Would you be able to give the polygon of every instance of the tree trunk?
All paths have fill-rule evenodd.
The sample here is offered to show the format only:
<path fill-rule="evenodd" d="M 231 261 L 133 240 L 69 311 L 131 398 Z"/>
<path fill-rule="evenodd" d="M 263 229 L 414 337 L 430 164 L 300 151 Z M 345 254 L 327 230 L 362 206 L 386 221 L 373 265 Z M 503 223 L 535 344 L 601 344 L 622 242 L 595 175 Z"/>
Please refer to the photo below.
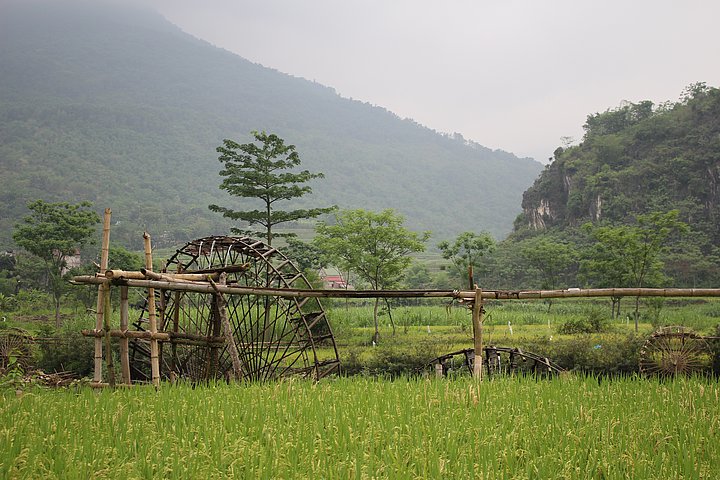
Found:
<path fill-rule="evenodd" d="M 611 318 L 614 319 L 619 319 L 620 315 L 620 301 L 621 297 L 613 297 L 615 296 L 611 297 Z"/>
<path fill-rule="evenodd" d="M 637 296 L 636 298 L 634 315 L 635 331 L 637 334 L 639 327 L 638 328 L 639 323 L 639 310 L 640 296 Z"/>
<path fill-rule="evenodd" d="M 378 315 L 378 311 L 380 298 L 376 298 L 375 300 L 374 307 L 373 316 L 374 314 L 374 322 L 375 332 L 373 336 L 373 341 L 375 344 L 379 344 L 379 339 L 380 337 L 379 332 Z"/>
<path fill-rule="evenodd" d="M 392 328 L 392 336 L 395 336 L 396 332 L 396 327 L 391 313 L 391 309 L 389 301 L 389 299 L 385 298 L 384 300 L 386 305 L 389 318 Z"/>
<path fill-rule="evenodd" d="M 55 296 L 54 300 L 55 306 L 55 323 L 56 329 L 60 329 L 61 327 L 60 305 L 60 298 L 59 296 Z"/>

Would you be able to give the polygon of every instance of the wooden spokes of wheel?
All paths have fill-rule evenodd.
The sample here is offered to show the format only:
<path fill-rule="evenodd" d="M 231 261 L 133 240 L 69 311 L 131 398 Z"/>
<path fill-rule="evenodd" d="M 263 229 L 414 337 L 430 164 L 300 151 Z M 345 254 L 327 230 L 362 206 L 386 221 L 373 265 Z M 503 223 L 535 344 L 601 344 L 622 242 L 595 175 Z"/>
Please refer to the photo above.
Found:
<path fill-rule="evenodd" d="M 333 335 L 324 310 L 317 298 L 298 296 L 291 298 L 255 295 L 225 295 L 228 317 L 242 368 L 242 377 L 247 380 L 266 380 L 289 376 L 299 376 L 319 379 L 339 369 L 338 354 Z M 170 340 L 161 344 L 161 376 L 183 377 L 194 381 L 229 377 L 233 369 L 231 357 L 223 334 L 217 297 L 211 294 L 177 291 L 155 291 L 159 330 L 170 333 Z M 188 243 L 167 261 L 165 273 L 226 273 L 228 285 L 246 287 L 312 289 L 307 279 L 280 251 L 257 240 L 246 237 L 204 237 Z M 134 379 L 146 381 L 149 377 L 149 346 L 147 340 L 137 339 L 131 345 L 131 366 Z M 134 325 L 137 330 L 147 330 L 148 314 L 146 307 Z"/>
<path fill-rule="evenodd" d="M 664 376 L 687 375 L 701 373 L 710 369 L 712 364 L 712 352 L 706 340 L 689 329 L 681 326 L 670 326 L 661 328 L 650 336 L 640 351 L 639 358 L 640 371 L 646 375 L 657 376 Z"/>
<path fill-rule="evenodd" d="M 18 328 L 9 328 L 0 333 L 0 376 L 4 373 L 6 368 L 12 363 L 16 361 L 16 365 L 22 368 L 28 367 L 32 360 L 32 345 L 34 342 L 33 337 L 27 332 Z"/>
<path fill-rule="evenodd" d="M 544 356 L 513 347 L 489 346 L 482 347 L 484 356 L 483 363 L 484 369 L 488 375 L 502 375 L 524 373 L 546 375 L 559 374 L 563 369 Z M 464 374 L 473 372 L 475 358 L 474 349 L 465 349 L 443 355 L 431 361 L 430 365 L 434 368 L 439 364 L 443 375 L 458 373 Z"/>

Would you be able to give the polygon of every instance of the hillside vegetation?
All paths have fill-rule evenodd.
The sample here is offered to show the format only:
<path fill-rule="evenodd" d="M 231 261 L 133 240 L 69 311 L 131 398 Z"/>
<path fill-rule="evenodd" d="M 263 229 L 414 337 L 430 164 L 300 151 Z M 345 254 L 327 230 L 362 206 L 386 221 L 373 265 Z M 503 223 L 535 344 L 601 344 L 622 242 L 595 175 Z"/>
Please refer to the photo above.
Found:
<path fill-rule="evenodd" d="M 679 102 L 669 102 L 656 106 L 651 102 L 625 103 L 617 108 L 588 116 L 583 140 L 577 145 L 556 149 L 554 158 L 523 196 L 523 213 L 516 218 L 514 232 L 499 247 L 490 260 L 485 281 L 491 285 L 512 288 L 520 286 L 546 287 L 597 286 L 600 277 L 604 286 L 637 286 L 641 284 L 659 286 L 717 287 L 720 276 L 720 90 L 698 83 L 687 87 Z M 628 234 L 642 245 L 651 245 L 651 231 L 641 227 L 662 219 L 681 222 L 668 230 L 667 238 L 649 250 L 654 257 L 631 255 Z M 635 280 L 628 279 L 627 268 L 634 269 Z M 607 263 L 611 257 L 620 263 L 612 267 Z M 597 241 L 604 236 L 606 242 L 602 248 Z"/>
<path fill-rule="evenodd" d="M 516 229 L 528 228 L 538 230 L 576 226 L 588 221 L 597 222 L 626 223 L 637 215 L 657 211 L 680 210 L 681 218 L 702 235 L 705 248 L 720 245 L 720 90 L 700 84 L 689 86 L 680 102 L 655 106 L 649 101 L 625 104 L 616 109 L 589 116 L 584 127 L 586 133 L 581 144 L 566 149 L 558 148 L 555 152 L 555 159 L 523 195 L 523 214 L 516 221 Z"/>
<path fill-rule="evenodd" d="M 500 151 L 493 151 L 455 136 L 442 135 L 379 107 L 339 97 L 331 88 L 265 68 L 186 34 L 155 13 L 139 9 L 73 1 L 41 2 L 0 4 L 0 169 L 4 183 L 0 196 L 0 247 L 11 247 L 10 233 L 14 224 L 26 213 L 26 202 L 39 198 L 49 201 L 92 201 L 98 210 L 110 206 L 114 212 L 113 240 L 137 249 L 142 229 L 150 229 L 158 246 L 175 245 L 192 238 L 228 232 L 229 226 L 219 215 L 207 211 L 209 203 L 228 204 L 233 200 L 218 189 L 220 165 L 214 149 L 226 138 L 249 142 L 251 129 L 274 132 L 298 148 L 304 168 L 325 173 L 325 179 L 315 183 L 313 195 L 299 203 L 370 209 L 394 208 L 406 216 L 411 229 L 434 231 L 435 238 L 447 238 L 465 230 L 487 230 L 500 238 L 511 230 L 513 218 L 519 213 L 521 196 L 542 168 L 539 163 Z"/>

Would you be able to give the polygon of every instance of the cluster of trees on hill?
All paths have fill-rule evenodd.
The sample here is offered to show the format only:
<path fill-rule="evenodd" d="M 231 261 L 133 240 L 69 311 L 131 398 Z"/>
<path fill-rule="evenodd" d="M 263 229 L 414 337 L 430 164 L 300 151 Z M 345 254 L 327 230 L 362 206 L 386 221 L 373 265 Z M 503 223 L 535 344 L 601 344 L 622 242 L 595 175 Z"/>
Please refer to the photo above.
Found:
<path fill-rule="evenodd" d="M 515 220 L 515 230 L 506 242 L 511 251 L 538 238 L 551 239 L 555 242 L 576 245 L 581 251 L 592 247 L 587 240 L 599 240 L 598 234 L 588 233 L 601 228 L 628 228 L 638 226 L 649 216 L 677 211 L 677 220 L 687 225 L 682 234 L 671 238 L 661 258 L 666 281 L 679 286 L 719 286 L 720 275 L 720 90 L 698 82 L 688 87 L 677 102 L 655 106 L 650 102 L 626 103 L 615 109 L 589 116 L 585 125 L 585 136 L 579 145 L 557 149 L 552 161 L 523 197 L 523 213 Z M 569 269 L 565 274 L 574 279 L 573 272 Z"/>

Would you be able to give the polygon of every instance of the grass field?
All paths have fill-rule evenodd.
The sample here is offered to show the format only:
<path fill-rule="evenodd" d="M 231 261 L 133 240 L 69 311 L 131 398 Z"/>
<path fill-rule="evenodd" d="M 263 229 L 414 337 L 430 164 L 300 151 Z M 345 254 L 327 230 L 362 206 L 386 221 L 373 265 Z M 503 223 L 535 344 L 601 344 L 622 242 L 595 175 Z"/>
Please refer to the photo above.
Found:
<path fill-rule="evenodd" d="M 294 381 L 266 384 L 196 387 L 163 385 L 159 391 L 144 387 L 121 390 L 30 390 L 17 397 L 15 390 L 0 391 L 0 478 L 369 478 L 414 479 L 441 478 L 633 478 L 717 478 L 720 462 L 720 385 L 708 379 L 684 379 L 663 382 L 630 377 L 600 382 L 592 377 L 570 377 L 539 381 L 528 378 L 501 378 L 479 384 L 470 379 L 444 380 L 418 378 L 389 381 L 358 377 L 330 379 L 317 383 Z"/>

